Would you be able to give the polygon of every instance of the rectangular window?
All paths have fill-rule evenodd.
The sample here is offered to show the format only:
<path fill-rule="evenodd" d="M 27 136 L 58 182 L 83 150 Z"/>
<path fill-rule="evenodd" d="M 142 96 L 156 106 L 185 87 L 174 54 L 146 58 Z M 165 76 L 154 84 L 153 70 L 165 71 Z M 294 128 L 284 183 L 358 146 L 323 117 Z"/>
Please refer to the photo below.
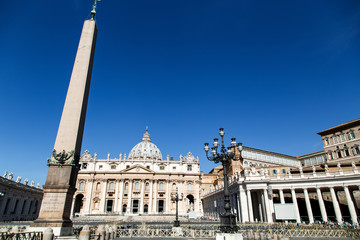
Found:
<path fill-rule="evenodd" d="M 277 169 L 274 169 L 272 170 L 273 174 L 277 174 Z"/>
<path fill-rule="evenodd" d="M 282 173 L 285 174 L 286 174 L 286 169 L 282 169 Z"/>
<path fill-rule="evenodd" d="M 192 165 L 187 165 L 187 171 L 192 171 Z"/>
<path fill-rule="evenodd" d="M 333 160 L 333 156 L 331 152 L 327 154 L 329 155 L 328 156 L 330 160 Z"/>
<path fill-rule="evenodd" d="M 328 137 L 327 139 L 326 137 L 324 141 L 326 146 L 330 144 Z"/>
<path fill-rule="evenodd" d="M 82 169 L 87 169 L 87 163 L 83 163 L 82 165 Z"/>
<path fill-rule="evenodd" d="M 150 169 L 150 166 L 146 166 L 147 169 Z"/>
<path fill-rule="evenodd" d="M 112 169 L 116 169 L 116 165 L 112 165 L 111 168 Z"/>
<path fill-rule="evenodd" d="M 345 156 L 350 156 L 349 150 L 347 149 L 345 149 L 344 152 L 345 152 Z"/>
<path fill-rule="evenodd" d="M 334 144 L 338 143 L 338 141 L 337 136 L 333 136 L 332 139 L 334 143 Z"/>
<path fill-rule="evenodd" d="M 103 165 L 99 165 L 99 169 L 102 169 L 103 167 Z"/>
<path fill-rule="evenodd" d="M 130 168 L 130 165 L 126 165 L 126 169 Z"/>
<path fill-rule="evenodd" d="M 176 170 L 176 167 L 175 166 L 171 169 Z"/>
<path fill-rule="evenodd" d="M 340 136 L 341 142 L 345 142 L 346 141 L 345 136 L 346 135 L 342 134 Z"/>
<path fill-rule="evenodd" d="M 350 131 L 348 134 L 349 141 L 350 140 L 355 139 L 355 135 L 354 131 Z"/>
<path fill-rule="evenodd" d="M 352 148 L 353 150 L 354 155 L 360 154 L 360 151 L 359 146 L 355 146 Z"/>
<path fill-rule="evenodd" d="M 160 170 L 164 170 L 166 168 L 164 166 L 160 166 Z"/>

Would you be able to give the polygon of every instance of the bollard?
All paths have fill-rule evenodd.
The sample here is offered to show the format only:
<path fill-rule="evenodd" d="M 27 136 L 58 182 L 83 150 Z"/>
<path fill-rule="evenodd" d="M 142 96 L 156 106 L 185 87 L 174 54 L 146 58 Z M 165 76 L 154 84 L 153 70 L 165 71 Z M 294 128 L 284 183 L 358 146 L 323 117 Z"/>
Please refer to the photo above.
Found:
<path fill-rule="evenodd" d="M 274 233 L 273 235 L 273 239 L 275 240 L 279 240 L 278 234 Z"/>
<path fill-rule="evenodd" d="M 254 240 L 260 240 L 260 235 L 258 231 L 255 231 L 254 234 Z"/>
<path fill-rule="evenodd" d="M 105 240 L 109 240 L 110 236 L 109 228 L 107 225 L 105 228 Z"/>
<path fill-rule="evenodd" d="M 272 236 L 270 232 L 269 231 L 266 235 L 266 240 L 272 240 Z"/>
<path fill-rule="evenodd" d="M 85 225 L 82 229 L 79 235 L 79 238 L 77 239 L 82 240 L 89 240 L 90 238 L 90 230 L 88 225 Z"/>
<path fill-rule="evenodd" d="M 108 228 L 109 236 L 109 240 L 113 240 L 114 239 L 113 236 L 113 228 L 111 226 Z"/>
<path fill-rule="evenodd" d="M 54 235 L 53 233 L 53 229 L 51 228 L 46 228 L 43 233 L 43 240 L 52 240 Z"/>
<path fill-rule="evenodd" d="M 117 230 L 117 226 L 115 225 L 112 226 L 112 232 L 113 230 L 112 234 L 112 238 L 113 240 L 116 239 Z"/>
<path fill-rule="evenodd" d="M 266 240 L 265 233 L 261 232 L 260 233 L 260 240 Z"/>
<path fill-rule="evenodd" d="M 105 240 L 105 229 L 103 225 L 99 225 L 96 231 L 96 234 L 99 235 L 99 240 Z"/>

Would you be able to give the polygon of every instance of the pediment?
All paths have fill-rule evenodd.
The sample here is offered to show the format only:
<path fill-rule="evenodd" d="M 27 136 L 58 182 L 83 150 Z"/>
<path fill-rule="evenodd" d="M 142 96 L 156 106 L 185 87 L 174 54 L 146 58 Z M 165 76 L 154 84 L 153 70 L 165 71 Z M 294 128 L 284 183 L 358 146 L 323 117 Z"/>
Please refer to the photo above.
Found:
<path fill-rule="evenodd" d="M 155 173 L 155 172 L 143 166 L 136 164 L 138 165 L 135 165 L 129 168 L 125 169 L 119 172 L 124 173 L 135 173 L 142 174 L 149 173 L 147 174 L 151 173 Z"/>

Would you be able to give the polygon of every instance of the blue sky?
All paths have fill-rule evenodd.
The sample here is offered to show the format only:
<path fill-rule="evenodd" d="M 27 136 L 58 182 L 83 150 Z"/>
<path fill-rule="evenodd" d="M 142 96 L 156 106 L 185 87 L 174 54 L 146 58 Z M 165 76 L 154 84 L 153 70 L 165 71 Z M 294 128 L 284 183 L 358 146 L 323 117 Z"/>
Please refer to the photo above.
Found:
<path fill-rule="evenodd" d="M 225 127 L 227 144 L 233 136 L 247 146 L 295 156 L 322 150 L 321 138 L 315 133 L 338 124 L 359 118 L 360 56 L 360 2 L 356 0 L 293 1 L 207 0 L 138 0 L 124 1 L 104 0 L 99 2 L 97 15 L 98 35 L 82 152 L 86 149 L 104 159 L 109 152 L 113 156 L 130 152 L 131 148 L 139 142 L 147 125 L 153 141 L 160 149 L 164 158 L 168 154 L 176 159 L 190 151 L 200 158 L 201 168 L 205 173 L 215 166 L 204 157 L 203 144 L 218 136 L 218 127 Z M 51 155 L 70 77 L 83 22 L 89 15 L 92 4 L 91 0 L 55 1 L 19 1 L 3 1 L 0 25 L 0 84 L 0 128 L 1 172 L 8 170 L 19 176 L 44 183 L 47 172 L 46 160 Z"/>

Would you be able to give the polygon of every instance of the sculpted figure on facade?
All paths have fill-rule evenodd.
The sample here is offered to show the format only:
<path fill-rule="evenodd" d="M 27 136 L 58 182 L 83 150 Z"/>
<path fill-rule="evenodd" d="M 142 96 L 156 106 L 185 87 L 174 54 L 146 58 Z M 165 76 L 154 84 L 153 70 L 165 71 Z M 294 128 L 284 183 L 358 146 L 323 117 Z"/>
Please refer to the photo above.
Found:
<path fill-rule="evenodd" d="M 24 184 L 27 185 L 28 185 L 29 180 L 27 178 L 24 180 Z"/>
<path fill-rule="evenodd" d="M 12 180 L 13 178 L 13 173 L 11 172 L 8 177 L 9 180 Z"/>
<path fill-rule="evenodd" d="M 355 169 L 357 169 L 355 162 L 356 161 L 352 161 L 352 167 Z"/>
<path fill-rule="evenodd" d="M 32 179 L 30 186 L 32 186 L 32 188 L 35 184 L 35 183 Z"/>
<path fill-rule="evenodd" d="M 329 172 L 329 169 L 327 164 L 325 164 L 325 172 Z"/>
<path fill-rule="evenodd" d="M 338 171 L 341 172 L 342 172 L 342 170 L 340 162 L 338 162 L 337 165 Z"/>
<path fill-rule="evenodd" d="M 5 171 L 5 172 L 3 176 L 5 179 L 7 177 L 8 171 Z"/>

